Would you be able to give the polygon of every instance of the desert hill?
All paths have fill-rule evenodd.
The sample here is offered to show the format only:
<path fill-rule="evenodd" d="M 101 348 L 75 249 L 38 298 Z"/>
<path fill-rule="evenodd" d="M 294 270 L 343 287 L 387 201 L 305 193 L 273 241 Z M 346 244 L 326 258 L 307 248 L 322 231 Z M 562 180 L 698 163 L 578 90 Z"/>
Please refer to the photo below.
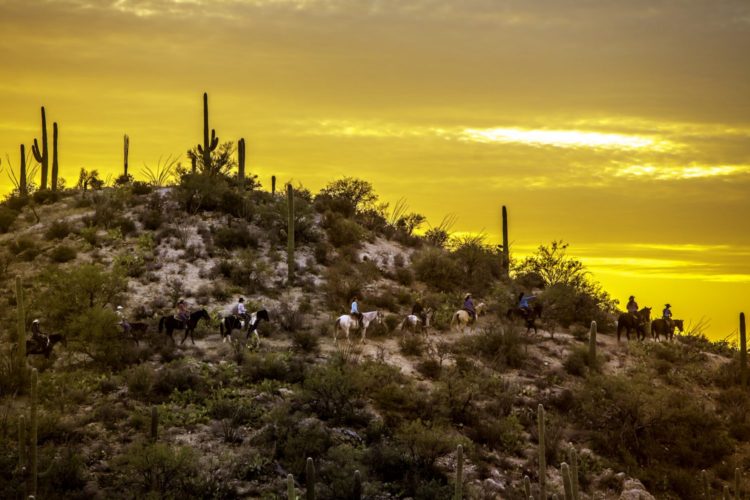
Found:
<path fill-rule="evenodd" d="M 558 259 L 512 263 L 507 276 L 501 252 L 477 238 L 450 239 L 449 228 L 437 226 L 418 237 L 419 215 L 386 211 L 367 182 L 354 179 L 337 180 L 315 195 L 297 185 L 292 209 L 286 194 L 264 191 L 252 177 L 249 182 L 218 175 L 184 172 L 176 185 L 164 188 L 126 179 L 112 187 L 10 196 L 0 208 L 0 260 L 4 300 L 0 314 L 1 356 L 0 497 L 21 498 L 30 481 L 31 420 L 37 424 L 38 498 L 287 498 L 290 473 L 295 495 L 303 496 L 314 482 L 316 498 L 455 498 L 458 445 L 463 451 L 460 497 L 526 499 L 524 477 L 528 477 L 532 498 L 540 498 L 540 476 L 545 478 L 546 495 L 565 498 L 563 468 L 576 461 L 574 480 L 580 498 L 693 498 L 718 497 L 724 489 L 747 491 L 741 472 L 747 468 L 750 396 L 741 386 L 739 355 L 731 346 L 707 341 L 700 331 L 687 331 L 670 341 L 616 339 L 614 302 L 581 271 L 557 282 L 544 281 L 544 266 L 576 267 L 559 241 L 539 250 Z M 38 373 L 36 418 L 31 415 L 30 372 L 18 368 L 18 315 L 28 339 L 32 319 L 39 318 L 43 332 L 64 334 L 67 345 L 56 344 L 48 357 L 31 353 L 26 360 Z M 354 296 L 360 297 L 360 311 L 381 311 L 383 320 L 369 325 L 365 344 L 358 330 L 334 343 L 334 324 Z M 218 325 L 242 296 L 249 311 L 267 310 L 271 320 L 258 323 L 258 337 L 236 331 L 224 342 Z M 173 341 L 158 329 L 160 317 L 172 317 L 179 299 L 185 299 L 193 312 L 205 308 L 211 319 L 198 321 L 194 342 L 177 329 Z M 535 333 L 505 314 L 521 292 L 533 292 L 544 308 Z M 489 310 L 463 331 L 450 324 L 468 291 Z M 398 328 L 417 300 L 433 311 L 431 325 L 416 333 Z M 129 323 L 144 323 L 146 330 L 126 333 L 118 324 L 116 306 L 122 306 Z M 539 433 L 539 404 L 545 408 L 544 430 Z M 19 278 L 25 299 L 19 305 L 15 279 Z M 315 468 L 315 482 L 309 480 L 308 456 Z M 595 331 L 595 357 L 590 356 L 591 330 Z M 547 469 L 540 475 L 540 449 Z"/>

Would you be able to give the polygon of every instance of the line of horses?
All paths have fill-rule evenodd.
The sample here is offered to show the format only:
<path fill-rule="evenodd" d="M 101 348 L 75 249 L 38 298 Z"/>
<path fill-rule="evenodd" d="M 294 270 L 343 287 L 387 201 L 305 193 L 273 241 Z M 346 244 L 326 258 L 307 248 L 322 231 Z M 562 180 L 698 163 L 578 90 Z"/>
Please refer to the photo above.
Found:
<path fill-rule="evenodd" d="M 645 340 L 647 336 L 647 328 L 653 340 L 659 341 L 662 334 L 669 342 L 673 339 L 675 328 L 684 333 L 684 321 L 681 319 L 675 319 L 668 321 L 661 318 L 652 320 L 650 319 L 651 307 L 645 307 L 634 313 L 623 313 L 619 315 L 617 322 L 617 340 L 620 341 L 622 332 L 625 331 L 627 339 L 630 340 L 630 335 L 633 330 L 638 340 Z"/>

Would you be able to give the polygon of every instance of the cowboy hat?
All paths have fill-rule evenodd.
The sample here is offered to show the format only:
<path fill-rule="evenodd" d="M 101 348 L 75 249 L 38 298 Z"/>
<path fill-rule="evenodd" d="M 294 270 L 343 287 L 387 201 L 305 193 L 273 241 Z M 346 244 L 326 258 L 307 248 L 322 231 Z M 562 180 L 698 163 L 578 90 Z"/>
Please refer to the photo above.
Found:
<path fill-rule="evenodd" d="M 119 305 L 115 308 L 119 311 L 119 310 L 123 310 L 123 306 Z"/>
<path fill-rule="evenodd" d="M 667 304 L 669 303 L 665 304 L 665 307 L 669 308 L 670 306 L 671 308 L 671 304 Z"/>

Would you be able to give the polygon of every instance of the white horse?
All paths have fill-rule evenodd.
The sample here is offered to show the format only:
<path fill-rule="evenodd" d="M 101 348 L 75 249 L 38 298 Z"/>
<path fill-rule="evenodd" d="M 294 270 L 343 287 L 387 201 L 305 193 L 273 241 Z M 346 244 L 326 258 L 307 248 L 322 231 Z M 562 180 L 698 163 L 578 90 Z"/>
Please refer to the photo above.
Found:
<path fill-rule="evenodd" d="M 458 326 L 458 330 L 464 333 L 465 329 L 470 327 L 472 321 L 472 317 L 466 310 L 462 309 L 455 312 L 452 316 L 450 324 L 451 328 L 454 329 Z"/>
<path fill-rule="evenodd" d="M 423 322 L 419 316 L 412 314 L 408 315 L 399 325 L 399 330 L 408 330 L 414 332 L 426 332 L 426 329 L 429 328 L 433 313 L 433 311 L 430 307 L 425 310 L 425 321 Z"/>
<path fill-rule="evenodd" d="M 347 342 L 350 343 L 349 333 L 351 329 L 360 328 L 359 321 L 355 318 L 348 314 L 344 314 L 336 319 L 334 327 L 334 343 L 337 344 L 339 331 L 344 332 Z M 373 321 L 378 324 L 382 323 L 383 319 L 383 313 L 379 311 L 369 311 L 361 314 L 362 321 L 361 330 L 361 343 L 366 343 L 366 331 L 368 327 Z"/>

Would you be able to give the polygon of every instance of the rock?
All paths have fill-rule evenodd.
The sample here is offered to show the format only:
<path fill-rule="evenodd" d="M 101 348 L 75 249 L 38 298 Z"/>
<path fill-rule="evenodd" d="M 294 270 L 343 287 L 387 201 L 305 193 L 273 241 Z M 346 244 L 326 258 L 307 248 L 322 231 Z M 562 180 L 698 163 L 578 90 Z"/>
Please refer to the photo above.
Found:
<path fill-rule="evenodd" d="M 655 500 L 655 497 L 648 492 L 639 480 L 630 478 L 625 480 L 623 486 L 623 490 L 618 500 Z"/>

